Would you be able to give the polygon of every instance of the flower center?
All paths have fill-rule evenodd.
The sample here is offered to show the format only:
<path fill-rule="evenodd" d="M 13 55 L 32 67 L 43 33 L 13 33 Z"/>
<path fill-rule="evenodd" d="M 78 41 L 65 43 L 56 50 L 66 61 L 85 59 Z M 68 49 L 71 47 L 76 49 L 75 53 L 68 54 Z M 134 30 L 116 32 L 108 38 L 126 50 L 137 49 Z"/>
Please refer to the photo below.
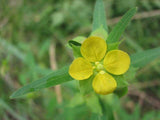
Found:
<path fill-rule="evenodd" d="M 104 70 L 103 64 L 99 62 L 95 62 L 94 69 L 95 67 L 95 70 L 99 72 L 99 71 Z"/>
<path fill-rule="evenodd" d="M 106 72 L 102 70 L 98 73 L 103 74 L 107 73 Z"/>

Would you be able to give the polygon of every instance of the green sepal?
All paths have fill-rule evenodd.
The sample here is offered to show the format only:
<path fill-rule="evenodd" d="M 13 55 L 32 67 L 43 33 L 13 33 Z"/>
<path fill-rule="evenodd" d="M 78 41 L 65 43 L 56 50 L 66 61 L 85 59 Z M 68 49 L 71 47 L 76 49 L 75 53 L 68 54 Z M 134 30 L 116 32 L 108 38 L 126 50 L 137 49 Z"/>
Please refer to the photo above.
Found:
<path fill-rule="evenodd" d="M 117 87 L 115 91 L 113 92 L 120 97 L 121 97 L 127 94 L 128 90 L 128 85 L 129 85 L 128 81 L 130 81 L 135 78 L 135 75 L 138 69 L 139 68 L 136 68 L 132 66 L 130 66 L 129 70 L 124 74 L 123 75 L 115 76 L 114 77 L 117 83 Z"/>
<path fill-rule="evenodd" d="M 99 27 L 99 28 L 92 32 L 90 36 L 96 36 L 100 37 L 105 40 L 107 39 L 108 35 L 107 31 L 105 30 L 103 26 Z"/>
<path fill-rule="evenodd" d="M 77 46 L 73 44 L 71 45 L 73 52 L 73 54 L 75 58 L 82 57 L 80 50 L 80 47 L 82 46 Z"/>
<path fill-rule="evenodd" d="M 113 92 L 120 98 L 124 96 L 128 93 L 128 87 L 122 87 L 124 88 L 117 89 Z"/>
<path fill-rule="evenodd" d="M 127 94 L 128 90 L 128 86 L 129 84 L 126 80 L 124 76 L 125 75 L 122 75 L 114 77 L 117 83 L 117 87 L 115 91 L 113 92 L 119 97 L 121 97 Z"/>
<path fill-rule="evenodd" d="M 79 36 L 73 39 L 74 40 L 69 40 L 67 46 L 70 48 L 72 48 L 74 57 L 77 58 L 78 57 L 82 57 L 80 50 L 81 44 L 86 38 L 87 37 Z"/>
<path fill-rule="evenodd" d="M 74 38 L 73 41 L 75 41 L 79 43 L 83 43 L 83 41 L 87 38 L 83 36 L 78 36 Z"/>
<path fill-rule="evenodd" d="M 81 43 L 78 42 L 73 40 L 69 40 L 71 41 L 68 41 L 68 43 L 70 46 L 71 48 L 74 44 L 74 46 L 81 46 Z"/>
<path fill-rule="evenodd" d="M 66 47 L 71 48 L 72 48 L 72 45 L 78 46 L 82 46 L 81 45 L 86 38 L 87 37 L 82 36 L 78 36 L 76 37 L 71 40 L 69 40 L 66 46 Z"/>
<path fill-rule="evenodd" d="M 70 40 L 68 43 L 71 48 L 72 48 L 73 52 L 73 54 L 75 58 L 80 57 L 82 56 L 80 51 L 81 43 L 80 43 L 76 41 Z"/>
<path fill-rule="evenodd" d="M 84 96 L 89 94 L 89 93 L 93 92 L 92 83 L 94 76 L 93 74 L 91 77 L 85 80 L 83 80 L 79 81 L 79 85 L 80 91 Z"/>
<path fill-rule="evenodd" d="M 115 79 L 117 83 L 117 88 L 115 89 L 120 89 L 128 86 L 130 84 L 126 81 L 126 77 L 125 79 L 124 75 L 120 75 L 118 76 L 114 76 Z"/>

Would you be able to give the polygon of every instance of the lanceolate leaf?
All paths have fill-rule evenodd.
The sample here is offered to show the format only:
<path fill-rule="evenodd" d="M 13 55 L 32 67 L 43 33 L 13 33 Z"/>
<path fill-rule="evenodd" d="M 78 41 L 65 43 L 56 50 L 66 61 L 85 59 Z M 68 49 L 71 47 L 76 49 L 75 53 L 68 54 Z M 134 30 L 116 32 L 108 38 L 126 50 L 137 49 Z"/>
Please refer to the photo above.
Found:
<path fill-rule="evenodd" d="M 93 17 L 93 30 L 91 31 L 94 31 L 102 26 L 103 26 L 103 27 L 107 32 L 108 30 L 106 20 L 106 15 L 103 3 L 103 0 L 97 0 L 95 6 Z"/>
<path fill-rule="evenodd" d="M 131 56 L 131 64 L 135 67 L 142 67 L 149 63 L 150 62 L 159 57 L 160 57 L 160 47 L 156 48 L 144 51 L 136 53 L 132 55 Z"/>
<path fill-rule="evenodd" d="M 42 78 L 31 83 L 21 88 L 15 92 L 9 97 L 13 99 L 14 98 L 22 97 L 21 96 L 26 94 L 32 92 L 45 88 L 46 88 L 60 84 L 73 80 L 70 76 L 68 72 L 69 67 L 67 67 L 69 66 L 65 67 L 56 71 L 55 71 L 51 74 Z"/>
<path fill-rule="evenodd" d="M 137 8 L 133 8 L 129 10 L 122 18 L 116 25 L 113 29 L 109 35 L 107 39 L 107 43 L 111 43 L 118 42 L 118 41 L 120 38 L 125 29 L 130 21 L 132 17 L 133 17 L 137 10 Z"/>

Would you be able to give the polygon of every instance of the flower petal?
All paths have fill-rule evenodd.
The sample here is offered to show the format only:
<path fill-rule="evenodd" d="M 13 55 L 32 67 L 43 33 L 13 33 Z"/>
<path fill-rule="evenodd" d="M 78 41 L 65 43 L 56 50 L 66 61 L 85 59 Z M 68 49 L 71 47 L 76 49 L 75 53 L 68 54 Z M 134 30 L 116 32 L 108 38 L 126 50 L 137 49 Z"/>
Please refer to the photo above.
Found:
<path fill-rule="evenodd" d="M 128 54 L 127 53 L 120 50 L 113 50 L 109 52 L 108 52 L 104 59 L 103 63 L 106 70 L 111 73 L 116 75 L 120 75 L 125 73 L 129 68 L 130 64 L 130 58 Z"/>
<path fill-rule="evenodd" d="M 76 59 L 75 59 L 70 66 L 69 71 L 69 73 L 74 79 L 79 80 L 83 80 L 89 78 L 93 73 L 93 68 L 90 62 L 81 57 L 80 57 Z"/>
<path fill-rule="evenodd" d="M 107 45 L 105 41 L 105 40 L 102 39 L 102 38 L 94 36 L 92 36 L 88 38 L 82 43 L 81 49 L 81 53 L 83 57 L 91 62 L 94 62 L 99 61 L 103 58 L 105 54 L 107 49 Z"/>
<path fill-rule="evenodd" d="M 117 84 L 115 80 L 112 76 L 107 73 L 106 73 L 103 71 L 102 71 L 98 73 L 95 77 L 92 84 L 93 88 L 96 93 L 105 95 L 111 93 L 116 89 L 117 85 Z"/>

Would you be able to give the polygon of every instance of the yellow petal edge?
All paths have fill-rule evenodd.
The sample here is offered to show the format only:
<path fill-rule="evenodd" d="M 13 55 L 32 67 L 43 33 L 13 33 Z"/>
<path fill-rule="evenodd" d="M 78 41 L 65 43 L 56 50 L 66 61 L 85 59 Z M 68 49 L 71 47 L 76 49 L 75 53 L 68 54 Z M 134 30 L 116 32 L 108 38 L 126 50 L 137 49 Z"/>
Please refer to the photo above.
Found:
<path fill-rule="evenodd" d="M 75 59 L 70 66 L 69 70 L 69 74 L 72 75 L 70 76 L 77 80 L 83 80 L 88 78 L 93 74 L 93 70 L 92 66 L 90 62 L 81 57 L 80 57 L 76 59 Z"/>
<path fill-rule="evenodd" d="M 117 84 L 115 80 L 112 76 L 107 73 L 106 73 L 103 71 L 102 71 L 98 73 L 95 77 L 93 81 L 92 86 L 94 90 L 96 93 L 104 95 L 112 93 L 116 88 L 117 86 Z"/>
<path fill-rule="evenodd" d="M 81 49 L 81 53 L 83 57 L 91 62 L 93 62 L 100 61 L 105 55 L 107 49 L 107 45 L 105 41 L 106 40 L 104 40 L 101 38 L 96 36 L 92 36 L 88 38 L 82 43 Z"/>
<path fill-rule="evenodd" d="M 130 58 L 128 54 L 127 53 L 120 50 L 113 50 L 109 52 L 108 52 L 104 59 L 104 61 L 103 61 L 105 69 L 109 72 L 115 75 L 119 75 L 123 74 L 129 69 L 130 63 Z"/>

